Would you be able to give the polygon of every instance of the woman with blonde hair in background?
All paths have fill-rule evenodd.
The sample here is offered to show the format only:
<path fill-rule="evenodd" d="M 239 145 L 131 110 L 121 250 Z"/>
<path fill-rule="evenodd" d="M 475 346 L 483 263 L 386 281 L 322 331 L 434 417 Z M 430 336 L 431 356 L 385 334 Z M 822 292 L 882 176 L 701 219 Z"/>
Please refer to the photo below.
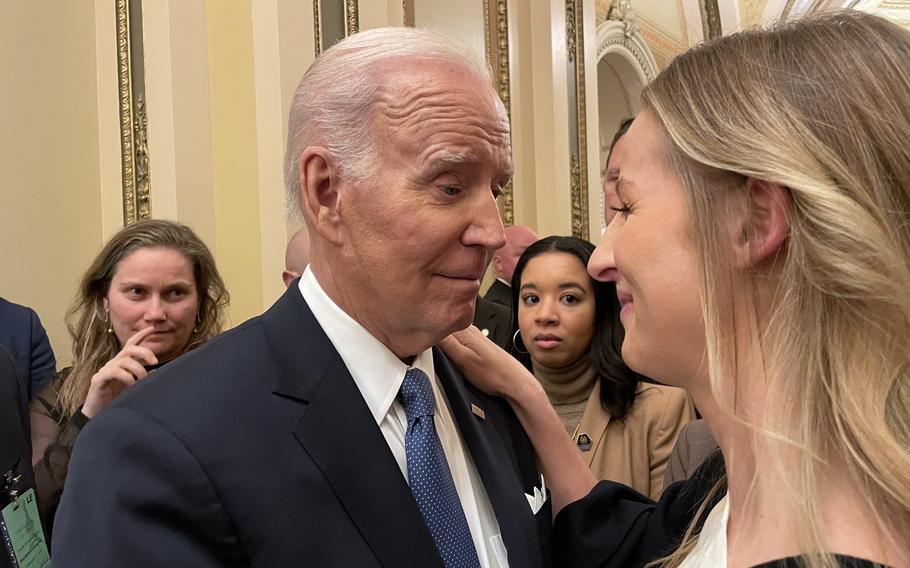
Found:
<path fill-rule="evenodd" d="M 31 405 L 33 456 L 40 511 L 48 534 L 62 492 L 72 447 L 82 427 L 127 388 L 146 377 L 155 369 L 205 342 L 221 332 L 229 296 L 209 249 L 189 227 L 173 221 L 149 220 L 129 225 L 113 236 L 96 257 L 83 276 L 73 304 L 67 314 L 68 327 L 73 340 L 73 363 L 40 392 Z"/>
<path fill-rule="evenodd" d="M 661 382 L 688 389 L 722 450 L 686 481 L 669 486 L 657 504 L 611 481 L 596 483 L 583 466 L 537 382 L 521 366 L 501 356 L 470 329 L 446 340 L 445 347 L 473 381 L 509 399 L 536 445 L 558 514 L 552 537 L 558 565 L 573 566 L 722 566 L 910 566 L 910 165 L 910 33 L 876 16 L 849 12 L 802 20 L 767 31 L 749 31 L 710 41 L 677 57 L 643 92 L 643 109 L 623 141 L 620 179 L 605 203 L 617 212 L 587 268 L 594 278 L 616 282 L 626 334 L 621 353 L 628 366 Z"/>

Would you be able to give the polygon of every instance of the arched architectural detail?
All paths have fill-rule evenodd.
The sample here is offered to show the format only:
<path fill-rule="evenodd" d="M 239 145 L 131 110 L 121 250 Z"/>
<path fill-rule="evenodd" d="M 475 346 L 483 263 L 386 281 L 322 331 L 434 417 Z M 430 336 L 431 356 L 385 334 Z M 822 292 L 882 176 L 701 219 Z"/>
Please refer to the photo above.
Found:
<path fill-rule="evenodd" d="M 596 30 L 599 133 L 600 147 L 600 172 L 601 188 L 606 166 L 606 159 L 614 132 L 624 118 L 632 117 L 640 108 L 640 95 L 642 88 L 658 74 L 658 68 L 652 53 L 638 29 L 628 0 L 616 2 L 610 12 L 609 19 L 598 25 Z M 602 212 L 604 206 L 602 190 L 589 193 L 590 207 Z M 605 228 L 601 220 L 601 229 Z"/>

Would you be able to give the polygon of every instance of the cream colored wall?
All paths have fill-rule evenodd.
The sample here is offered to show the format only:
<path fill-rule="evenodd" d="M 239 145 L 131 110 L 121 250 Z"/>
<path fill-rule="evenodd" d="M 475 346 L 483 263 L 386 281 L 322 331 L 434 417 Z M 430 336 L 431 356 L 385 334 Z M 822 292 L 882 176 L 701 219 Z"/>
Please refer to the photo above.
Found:
<path fill-rule="evenodd" d="M 212 162 L 214 197 L 215 246 L 219 268 L 232 295 L 231 322 L 237 324 L 262 311 L 262 283 L 259 220 L 256 110 L 252 47 L 251 0 L 227 2 L 206 0 L 208 30 L 209 74 L 211 92 Z"/>
<path fill-rule="evenodd" d="M 100 245 L 103 233 L 100 183 L 99 128 L 94 0 L 76 0 L 65 3 L 9 1 L 0 3 L 0 63 L 5 87 L 0 90 L 0 257 L 0 295 L 12 301 L 33 307 L 42 319 L 61 365 L 70 361 L 70 342 L 62 320 L 80 275 Z"/>

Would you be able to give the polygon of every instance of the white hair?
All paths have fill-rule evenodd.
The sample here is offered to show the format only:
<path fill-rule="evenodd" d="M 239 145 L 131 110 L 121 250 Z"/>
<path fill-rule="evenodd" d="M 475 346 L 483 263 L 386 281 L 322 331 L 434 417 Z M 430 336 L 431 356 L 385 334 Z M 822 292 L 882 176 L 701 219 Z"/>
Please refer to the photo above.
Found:
<path fill-rule="evenodd" d="M 308 146 L 323 145 L 331 154 L 343 177 L 353 180 L 365 179 L 374 169 L 375 142 L 369 113 L 388 84 L 387 77 L 377 71 L 378 64 L 397 59 L 416 58 L 442 61 L 456 65 L 488 80 L 492 80 L 489 66 L 470 46 L 437 30 L 402 27 L 389 27 L 369 30 L 352 35 L 322 53 L 305 73 L 296 90 L 289 114 L 288 138 L 284 164 L 287 210 L 290 216 L 300 212 L 299 195 L 300 191 L 299 158 Z"/>

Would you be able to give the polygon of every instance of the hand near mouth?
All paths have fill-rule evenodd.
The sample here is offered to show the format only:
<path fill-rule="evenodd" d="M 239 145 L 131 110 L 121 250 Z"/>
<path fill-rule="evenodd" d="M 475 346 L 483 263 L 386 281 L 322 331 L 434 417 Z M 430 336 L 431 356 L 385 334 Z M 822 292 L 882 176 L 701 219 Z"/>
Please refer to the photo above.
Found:
<path fill-rule="evenodd" d="M 91 418 L 109 404 L 127 388 L 149 375 L 143 365 L 157 365 L 158 359 L 150 349 L 139 344 L 149 337 L 155 330 L 154 326 L 149 326 L 139 331 L 128 339 L 119 353 L 92 376 L 89 391 L 81 411 L 86 417 Z"/>

